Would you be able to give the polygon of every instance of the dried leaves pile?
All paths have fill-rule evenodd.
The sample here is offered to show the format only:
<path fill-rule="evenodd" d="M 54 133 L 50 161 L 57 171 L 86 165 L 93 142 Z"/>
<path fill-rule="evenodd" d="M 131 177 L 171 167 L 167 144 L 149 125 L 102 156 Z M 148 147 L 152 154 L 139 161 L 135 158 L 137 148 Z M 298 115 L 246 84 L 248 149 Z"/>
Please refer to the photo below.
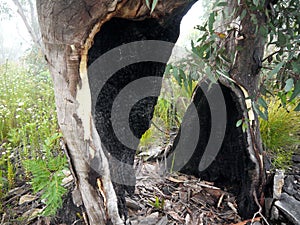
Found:
<path fill-rule="evenodd" d="M 129 210 L 129 217 L 132 225 L 149 225 L 154 224 L 159 225 L 174 224 L 172 225 L 183 224 L 189 225 L 208 224 L 234 224 L 240 222 L 241 220 L 237 213 L 237 206 L 235 202 L 235 197 L 231 194 L 216 187 L 211 183 L 200 180 L 192 176 L 175 173 L 172 174 L 160 175 L 160 170 L 157 163 L 144 162 L 137 165 L 137 178 L 136 191 L 134 196 L 126 199 Z"/>

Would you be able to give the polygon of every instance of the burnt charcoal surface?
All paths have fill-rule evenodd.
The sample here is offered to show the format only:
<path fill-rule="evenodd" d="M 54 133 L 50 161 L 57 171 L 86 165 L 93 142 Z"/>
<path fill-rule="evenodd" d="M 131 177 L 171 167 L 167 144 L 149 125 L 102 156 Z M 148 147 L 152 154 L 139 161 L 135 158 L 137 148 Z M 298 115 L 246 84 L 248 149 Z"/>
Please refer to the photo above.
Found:
<path fill-rule="evenodd" d="M 129 126 L 132 132 L 137 139 L 132 142 L 130 147 L 124 145 L 118 138 L 112 126 L 111 116 L 113 103 L 116 98 L 122 89 L 132 82 L 140 78 L 151 76 L 162 77 L 165 69 L 165 64 L 163 63 L 149 61 L 131 64 L 117 71 L 105 84 L 98 95 L 95 110 L 95 121 L 97 130 L 100 136 L 103 147 L 110 153 L 109 160 L 112 177 L 119 177 L 120 183 L 114 182 L 114 187 L 117 194 L 120 213 L 126 217 L 125 196 L 125 190 L 130 194 L 134 194 L 134 185 L 123 185 L 130 179 L 134 181 L 135 177 L 132 167 L 137 146 L 138 146 L 138 140 L 149 127 L 157 97 L 146 97 L 136 102 L 132 108 L 129 115 Z M 99 57 L 108 51 L 121 45 L 135 41 L 146 40 L 161 40 L 175 43 L 179 35 L 179 27 L 181 19 L 187 10 L 182 10 L 160 23 L 154 19 L 146 19 L 142 21 L 134 21 L 118 18 L 114 18 L 104 24 L 101 28 L 100 32 L 95 36 L 93 45 L 89 51 L 88 58 L 88 67 Z M 155 89 L 160 90 L 161 83 L 157 83 Z M 136 54 L 133 49 L 129 54 Z M 124 163 L 128 166 L 124 166 L 118 162 Z M 158 90 L 157 96 L 160 94 Z M 171 54 L 171 51 L 166 54 Z"/>
<path fill-rule="evenodd" d="M 227 87 L 219 83 L 224 96 L 226 106 L 227 116 L 225 137 L 224 137 L 221 148 L 216 157 L 209 167 L 203 171 L 198 170 L 199 164 L 205 151 L 210 136 L 211 124 L 211 113 L 209 104 L 206 96 L 201 88 L 197 88 L 194 95 L 193 100 L 197 110 L 200 126 L 199 140 L 196 148 L 190 159 L 181 170 L 181 172 L 194 175 L 201 178 L 201 179 L 214 182 L 218 186 L 224 188 L 238 196 L 237 201 L 240 215 L 245 218 L 253 216 L 253 215 L 257 210 L 256 204 L 251 199 L 248 193 L 251 183 L 251 173 L 254 169 L 254 163 L 249 159 L 249 155 L 247 149 L 247 143 L 246 136 L 243 132 L 241 127 L 236 127 L 236 122 L 243 117 L 241 109 L 234 93 Z M 180 133 L 175 139 L 173 148 L 175 148 L 181 136 L 185 137 L 187 134 L 181 135 Z M 195 123 L 195 118 L 188 118 L 184 117 L 183 121 L 186 121 L 191 124 Z M 206 93 L 211 96 L 216 89 L 216 85 L 212 85 L 211 89 Z M 180 151 L 184 153 L 186 149 L 181 149 Z"/>

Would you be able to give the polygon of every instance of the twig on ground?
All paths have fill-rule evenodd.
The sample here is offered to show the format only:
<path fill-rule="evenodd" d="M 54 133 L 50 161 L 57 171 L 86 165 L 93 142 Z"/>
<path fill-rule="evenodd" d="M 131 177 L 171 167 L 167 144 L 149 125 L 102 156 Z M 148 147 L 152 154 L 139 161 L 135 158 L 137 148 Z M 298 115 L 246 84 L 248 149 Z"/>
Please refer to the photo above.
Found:
<path fill-rule="evenodd" d="M 257 215 L 260 215 L 263 220 L 264 220 L 267 225 L 270 225 L 267 220 L 261 212 L 262 212 L 262 208 L 258 201 L 256 193 L 256 191 L 254 191 L 253 195 L 255 202 L 259 208 L 258 212 L 255 213 L 251 221 L 251 225 L 253 225 L 255 221 L 254 221 Z"/>
<path fill-rule="evenodd" d="M 217 206 L 217 208 L 220 208 L 222 202 L 225 194 L 224 193 L 220 196 Z"/>

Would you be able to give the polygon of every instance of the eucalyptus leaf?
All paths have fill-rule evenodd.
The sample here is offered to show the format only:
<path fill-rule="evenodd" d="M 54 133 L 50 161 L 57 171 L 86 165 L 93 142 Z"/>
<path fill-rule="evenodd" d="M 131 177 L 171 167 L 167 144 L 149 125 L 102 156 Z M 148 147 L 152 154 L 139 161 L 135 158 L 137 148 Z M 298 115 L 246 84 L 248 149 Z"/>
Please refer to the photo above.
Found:
<path fill-rule="evenodd" d="M 248 127 L 247 123 L 243 123 L 242 125 L 242 129 L 244 133 L 246 132 Z"/>
<path fill-rule="evenodd" d="M 264 120 L 268 120 L 268 116 L 266 111 L 265 113 L 260 110 L 258 105 L 255 103 L 251 104 L 253 105 L 253 108 L 256 113 Z"/>
<path fill-rule="evenodd" d="M 269 108 L 268 107 L 267 102 L 266 104 L 265 100 L 261 97 L 258 98 L 258 103 L 265 109 Z"/>
<path fill-rule="evenodd" d="M 172 67 L 173 68 L 171 64 L 167 64 L 165 71 L 166 74 L 170 74 L 171 72 Z"/>
<path fill-rule="evenodd" d="M 273 75 L 277 74 L 280 70 L 284 64 L 286 62 L 281 62 L 279 63 L 278 63 L 274 69 L 269 73 L 268 78 L 271 79 L 269 78 L 273 77 Z"/>
<path fill-rule="evenodd" d="M 255 14 L 251 14 L 251 20 L 253 24 L 257 25 L 258 23 L 257 19 Z M 257 27 L 256 28 L 257 30 Z"/>
<path fill-rule="evenodd" d="M 236 123 L 236 127 L 238 127 L 242 125 L 243 121 L 242 119 L 238 120 Z"/>
<path fill-rule="evenodd" d="M 284 88 L 285 92 L 289 92 L 293 87 L 294 83 L 294 80 L 291 78 L 290 78 L 284 83 L 286 83 Z"/>
<path fill-rule="evenodd" d="M 294 90 L 294 91 L 289 101 L 291 101 L 297 97 L 300 93 L 300 81 L 299 79 L 295 85 Z"/>
<path fill-rule="evenodd" d="M 151 8 L 151 14 L 153 12 L 158 2 L 158 0 L 153 0 Z"/>
<path fill-rule="evenodd" d="M 253 4 L 257 7 L 259 4 L 259 0 L 253 0 Z"/>
<path fill-rule="evenodd" d="M 300 102 L 294 110 L 295 111 L 300 111 Z"/>
<path fill-rule="evenodd" d="M 150 4 L 149 0 L 145 0 L 146 1 L 146 5 L 150 10 Z"/>
<path fill-rule="evenodd" d="M 209 31 L 212 35 L 213 31 L 213 27 L 215 20 L 215 12 L 211 12 L 213 13 L 210 13 L 209 18 L 209 24 L 208 22 L 209 30 Z"/>
<path fill-rule="evenodd" d="M 177 67 L 174 67 L 173 70 L 173 75 L 179 85 L 181 86 L 181 79 L 179 75 L 179 72 Z"/>
<path fill-rule="evenodd" d="M 268 36 L 268 28 L 267 30 L 266 26 L 261 26 L 259 29 L 261 35 L 265 38 Z"/>
<path fill-rule="evenodd" d="M 244 8 L 240 16 L 240 20 L 243 20 L 245 17 L 247 13 L 247 10 L 245 9 Z"/>
<path fill-rule="evenodd" d="M 294 72 L 299 74 L 300 72 L 300 61 L 298 58 L 298 60 L 291 63 L 292 67 Z"/>
<path fill-rule="evenodd" d="M 276 42 L 280 45 L 278 46 L 284 46 L 286 43 L 286 38 L 285 34 L 282 33 L 284 32 L 279 32 L 278 35 L 278 42 Z"/>

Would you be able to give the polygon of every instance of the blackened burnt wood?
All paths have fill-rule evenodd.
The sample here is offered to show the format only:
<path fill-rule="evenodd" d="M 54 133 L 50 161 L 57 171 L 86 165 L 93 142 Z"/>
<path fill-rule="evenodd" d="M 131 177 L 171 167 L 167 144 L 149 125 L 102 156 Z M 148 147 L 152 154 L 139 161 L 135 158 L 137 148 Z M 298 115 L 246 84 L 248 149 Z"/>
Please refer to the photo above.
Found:
<path fill-rule="evenodd" d="M 120 183 L 114 182 L 114 186 L 118 199 L 120 214 L 126 217 L 125 196 L 125 190 L 130 194 L 134 194 L 134 186 L 135 182 L 133 180 L 133 185 L 124 185 L 130 179 L 135 178 L 134 170 L 116 163 L 118 161 L 126 164 L 133 165 L 136 149 L 138 145 L 138 141 L 131 143 L 134 148 L 130 148 L 122 143 L 115 134 L 112 124 L 111 117 L 112 107 L 115 99 L 122 90 L 129 84 L 137 79 L 149 76 L 163 77 L 166 64 L 158 62 L 140 62 L 126 66 L 115 73 L 105 84 L 101 90 L 96 102 L 95 113 L 95 119 L 96 127 L 101 139 L 102 145 L 111 154 L 110 165 L 110 169 L 112 177 L 119 177 Z M 140 21 L 136 21 L 119 18 L 114 18 L 104 24 L 99 33 L 95 36 L 93 45 L 89 51 L 88 59 L 89 57 L 88 65 L 90 65 L 103 54 L 112 49 L 134 41 L 151 40 L 157 40 L 175 43 L 179 35 L 179 27 L 182 15 L 182 12 L 172 17 L 161 23 L 155 19 L 147 19 Z M 131 110 L 129 118 L 129 125 L 134 135 L 140 140 L 145 131 L 149 128 L 155 106 L 157 101 L 157 97 L 146 97 L 135 104 Z M 157 89 L 160 90 L 162 83 L 157 83 Z M 162 54 L 171 54 L 171 50 L 170 52 Z M 134 50 L 131 54 L 135 54 Z"/>
<path fill-rule="evenodd" d="M 221 83 L 214 84 L 205 91 L 198 85 L 193 96 L 193 103 L 197 110 L 197 115 L 193 117 L 184 116 L 183 123 L 190 124 L 197 123 L 198 119 L 200 129 L 198 141 L 196 148 L 190 158 L 180 171 L 186 174 L 192 174 L 204 180 L 213 182 L 218 186 L 224 188 L 237 196 L 237 201 L 239 213 L 243 218 L 251 218 L 258 208 L 254 198 L 250 193 L 253 188 L 253 182 L 255 182 L 256 169 L 255 164 L 250 158 L 247 139 L 247 134 L 243 131 L 241 126 L 236 127 L 237 121 L 243 118 L 243 110 L 237 97 L 230 87 L 225 86 Z M 203 171 L 199 171 L 199 165 L 201 160 L 207 160 L 202 158 L 206 150 L 210 135 L 218 135 L 218 133 L 223 133 L 221 129 L 211 133 L 211 106 L 208 101 L 208 96 L 212 96 L 217 89 L 217 86 L 220 86 L 223 94 L 226 107 L 226 126 L 225 135 L 217 155 L 210 165 Z M 181 134 L 181 129 L 174 141 L 173 150 L 176 150 L 175 161 L 168 162 L 169 167 L 175 164 L 177 160 L 181 160 L 181 155 L 186 155 L 187 149 L 176 149 L 180 138 L 185 138 L 189 135 L 193 135 L 193 133 L 187 134 Z M 212 110 L 218 110 L 217 107 Z"/>

